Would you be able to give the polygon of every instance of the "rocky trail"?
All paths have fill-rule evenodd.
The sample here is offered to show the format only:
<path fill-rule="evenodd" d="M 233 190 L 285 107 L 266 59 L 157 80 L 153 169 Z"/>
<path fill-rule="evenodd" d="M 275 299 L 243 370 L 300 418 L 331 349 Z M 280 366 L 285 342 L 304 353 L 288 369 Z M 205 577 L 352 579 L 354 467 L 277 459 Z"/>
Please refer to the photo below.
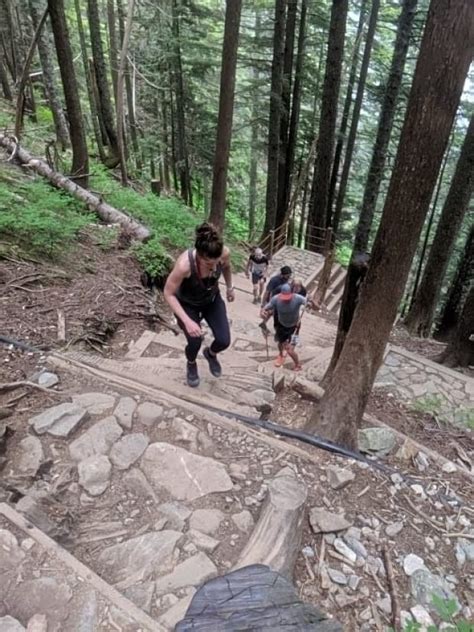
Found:
<path fill-rule="evenodd" d="M 20 393 L 23 397 L 3 423 L 1 438 L 0 531 L 0 630 L 121 630 L 262 629 L 227 627 L 224 619 L 209 619 L 203 629 L 184 616 L 203 583 L 254 564 L 264 564 L 292 581 L 299 599 L 313 608 L 307 630 L 387 630 L 395 622 L 418 621 L 422 627 L 441 620 L 432 596 L 453 601 L 453 609 L 468 621 L 473 620 L 474 604 L 473 447 L 471 434 L 459 426 L 459 409 L 469 411 L 474 401 L 473 377 L 453 372 L 392 345 L 377 380 L 379 392 L 408 403 L 417 384 L 419 397 L 446 391 L 442 442 L 410 436 L 379 416 L 366 416 L 359 443 L 367 455 L 377 455 L 400 473 L 387 474 L 361 463 L 247 426 L 223 412 L 266 418 L 294 428 L 302 427 L 312 405 L 291 388 L 296 376 L 288 368 L 274 369 L 272 340 L 269 355 L 258 324 L 258 307 L 252 304 L 250 285 L 243 275 L 234 275 L 238 298 L 229 308 L 233 338 L 232 347 L 223 354 L 224 377 L 216 379 L 209 374 L 204 359 L 200 359 L 201 388 L 189 389 L 184 383 L 182 338 L 168 330 L 140 332 L 126 344 L 124 357 L 109 357 L 71 348 L 34 357 L 35 370 L 27 377 L 43 387 L 1 393 L 3 407 Z M 302 384 L 320 378 L 330 357 L 336 328 L 329 320 L 308 312 L 302 320 L 300 356 L 305 369 L 298 378 Z M 274 269 L 288 262 L 301 276 L 315 261 L 305 262 L 303 250 L 283 249 L 273 260 Z M 282 624 L 271 621 L 273 629 L 297 629 Z M 298 600 L 282 589 L 293 606 Z"/>

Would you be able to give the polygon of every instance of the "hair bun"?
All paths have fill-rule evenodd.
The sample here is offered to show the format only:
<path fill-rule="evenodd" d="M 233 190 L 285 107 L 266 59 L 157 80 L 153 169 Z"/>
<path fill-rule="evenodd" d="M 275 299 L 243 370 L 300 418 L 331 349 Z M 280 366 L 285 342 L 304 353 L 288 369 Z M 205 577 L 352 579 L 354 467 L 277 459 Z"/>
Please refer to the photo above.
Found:
<path fill-rule="evenodd" d="M 219 239 L 219 234 L 216 228 L 212 223 L 205 222 L 200 225 L 196 227 L 196 237 L 203 238 L 211 241 L 214 240 Z"/>

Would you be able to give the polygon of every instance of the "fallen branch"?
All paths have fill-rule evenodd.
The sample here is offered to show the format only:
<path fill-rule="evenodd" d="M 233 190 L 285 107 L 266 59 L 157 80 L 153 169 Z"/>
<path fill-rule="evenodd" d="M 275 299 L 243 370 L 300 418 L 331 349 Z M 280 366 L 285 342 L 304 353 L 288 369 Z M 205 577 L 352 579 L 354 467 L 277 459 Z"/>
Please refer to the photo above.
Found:
<path fill-rule="evenodd" d="M 387 579 L 390 598 L 391 598 L 392 614 L 392 624 L 395 631 L 396 632 L 400 631 L 401 621 L 401 612 L 400 603 L 395 585 L 393 573 L 393 568 L 389 554 L 385 546 L 382 549 L 382 555 L 386 572 Z"/>
<path fill-rule="evenodd" d="M 102 201 L 87 190 L 74 183 L 71 179 L 51 169 L 47 163 L 31 155 L 19 146 L 15 139 L 0 134 L 0 145 L 6 149 L 23 165 L 32 169 L 49 180 L 52 184 L 66 191 L 86 204 L 90 209 L 94 210 L 103 221 L 121 225 L 131 236 L 140 241 L 145 241 L 150 237 L 150 233 L 149 229 L 119 210 Z"/>
<path fill-rule="evenodd" d="M 29 381 L 18 381 L 16 382 L 6 383 L 0 384 L 0 393 L 18 389 L 19 388 L 24 387 L 36 389 L 46 393 L 56 395 L 54 396 L 61 396 L 61 391 L 55 391 Z"/>

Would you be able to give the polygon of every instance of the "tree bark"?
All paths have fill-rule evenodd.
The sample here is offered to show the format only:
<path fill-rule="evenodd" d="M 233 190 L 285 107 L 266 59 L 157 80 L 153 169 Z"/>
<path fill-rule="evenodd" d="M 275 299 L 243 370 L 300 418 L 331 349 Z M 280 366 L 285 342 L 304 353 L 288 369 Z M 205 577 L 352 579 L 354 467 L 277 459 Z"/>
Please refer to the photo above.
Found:
<path fill-rule="evenodd" d="M 409 331 L 413 334 L 425 337 L 430 335 L 442 284 L 453 248 L 474 190 L 474 117 L 472 115 L 453 178 L 441 214 L 420 285 L 417 290 L 413 304 L 404 322 Z"/>
<path fill-rule="evenodd" d="M 17 65 L 16 42 L 16 30 L 14 27 L 9 0 L 0 0 L 0 37 L 1 37 L 5 63 L 10 73 L 14 83 L 17 81 L 17 76 L 18 70 Z"/>
<path fill-rule="evenodd" d="M 122 185 L 126 186 L 128 182 L 126 160 L 124 142 L 124 132 L 123 128 L 124 116 L 124 75 L 126 64 L 127 54 L 133 20 L 133 16 L 135 0 L 128 0 L 128 4 L 127 15 L 120 57 L 117 81 L 117 127 L 118 147 L 121 169 L 121 177 Z"/>
<path fill-rule="evenodd" d="M 143 241 L 150 237 L 150 231 L 144 226 L 103 201 L 65 176 L 51 169 L 47 163 L 33 156 L 23 149 L 12 139 L 6 136 L 0 135 L 0 145 L 6 149 L 23 165 L 33 169 L 48 180 L 57 187 L 66 191 L 84 203 L 91 209 L 95 211 L 103 221 L 113 223 L 118 223 L 134 238 L 138 240 Z"/>
<path fill-rule="evenodd" d="M 365 87 L 373 43 L 380 5 L 380 0 L 372 0 L 372 5 L 361 67 L 358 85 L 347 143 L 342 172 L 335 206 L 334 215 L 331 225 L 333 229 L 334 234 L 337 235 L 340 220 L 345 197 L 357 132 L 358 125 Z M 332 211 L 329 207 L 328 214 Z"/>
<path fill-rule="evenodd" d="M 286 185 L 287 179 L 287 160 L 289 137 L 288 139 L 290 114 L 291 96 L 294 50 L 297 10 L 297 0 L 287 0 L 287 6 L 288 4 L 285 34 L 285 43 L 283 59 L 282 89 L 281 100 L 280 139 L 278 157 L 278 187 L 275 226 L 280 226 L 285 220 L 287 213 L 287 208 L 288 202 Z"/>
<path fill-rule="evenodd" d="M 118 156 L 119 154 L 117 134 L 114 123 L 114 115 L 111 98 L 101 36 L 101 23 L 98 9 L 97 0 L 87 0 L 88 16 L 90 36 L 93 58 L 94 70 L 99 100 L 97 106 L 101 118 L 107 135 L 107 143 L 110 149 L 111 156 Z"/>
<path fill-rule="evenodd" d="M 118 66 L 118 48 L 117 37 L 116 18 L 114 0 L 107 0 L 107 16 L 109 39 L 109 60 L 112 82 L 115 105 L 117 102 L 117 88 Z"/>
<path fill-rule="evenodd" d="M 6 69 L 1 58 L 0 59 L 0 82 L 2 86 L 3 95 L 6 100 L 12 101 L 13 98 L 9 83 L 7 74 Z"/>
<path fill-rule="evenodd" d="M 38 44 L 38 49 L 43 75 L 43 83 L 53 116 L 57 140 L 64 151 L 70 144 L 66 118 L 63 111 L 63 107 L 57 91 L 54 79 L 54 71 L 51 59 L 51 53 L 48 34 L 43 32 L 39 35 Z M 37 28 L 41 17 L 37 5 L 36 0 L 29 0 L 29 8 L 34 28 Z"/>
<path fill-rule="evenodd" d="M 343 146 L 346 139 L 346 135 L 350 112 L 353 101 L 353 92 L 357 74 L 359 55 L 366 15 L 366 6 L 367 0 L 363 0 L 361 5 L 353 52 L 346 93 L 338 136 L 335 151 L 331 174 L 328 197 L 328 217 L 327 221 L 328 225 L 332 225 L 332 214 L 333 202 L 342 154 Z"/>
<path fill-rule="evenodd" d="M 88 156 L 78 87 L 75 72 L 69 34 L 64 9 L 64 0 L 48 0 L 48 6 L 62 81 L 68 117 L 70 135 L 73 157 L 71 170 L 77 184 L 87 189 L 88 177 Z"/>
<path fill-rule="evenodd" d="M 474 49 L 474 5 L 468 0 L 432 0 L 424 32 L 395 163 L 382 217 L 372 253 L 371 261 L 352 323 L 338 362 L 321 401 L 314 409 L 309 425 L 312 430 L 346 445 L 355 446 L 357 431 L 394 321 L 429 204 Z"/>
<path fill-rule="evenodd" d="M 215 151 L 213 169 L 213 180 L 211 198 L 211 209 L 209 219 L 221 232 L 224 226 L 227 183 L 227 175 L 231 142 L 236 70 L 240 20 L 242 1 L 238 0 L 227 0 L 222 55 L 219 106 Z"/>
<path fill-rule="evenodd" d="M 79 35 L 79 40 L 88 96 L 89 107 L 91 114 L 92 125 L 97 148 L 101 162 L 107 165 L 108 160 L 103 147 L 101 131 L 99 125 L 99 121 L 94 92 L 94 85 L 89 68 L 87 49 L 81 11 L 80 0 L 74 0 L 78 33 Z"/>
<path fill-rule="evenodd" d="M 359 219 L 354 242 L 354 252 L 367 252 L 370 233 L 380 188 L 384 173 L 387 149 L 389 144 L 399 94 L 414 20 L 416 12 L 417 0 L 403 0 L 402 10 L 400 15 L 392 60 L 379 119 L 376 140 L 374 146 Z"/>
<path fill-rule="evenodd" d="M 312 184 L 306 233 L 306 241 L 308 249 L 315 251 L 322 251 L 322 239 L 327 223 L 329 188 L 332 162 L 333 158 L 338 99 L 340 86 L 348 5 L 348 0 L 333 0 L 332 6 L 327 58 L 324 81 L 315 165 Z"/>
<path fill-rule="evenodd" d="M 462 256 L 460 258 L 454 278 L 450 285 L 450 290 L 444 306 L 436 329 L 435 336 L 437 340 L 445 341 L 449 339 L 451 335 L 458 325 L 463 298 L 469 283 L 474 277 L 474 224 L 472 224 L 468 235 L 466 241 Z"/>
<path fill-rule="evenodd" d="M 474 282 L 471 282 L 471 287 L 464 303 L 457 328 L 449 343 L 447 348 L 437 361 L 447 366 L 452 367 L 458 366 L 462 367 L 466 367 L 474 364 Z"/>
<path fill-rule="evenodd" d="M 273 39 L 273 54 L 271 78 L 269 118 L 268 129 L 267 178 L 265 212 L 265 220 L 262 238 L 275 228 L 278 194 L 278 173 L 280 142 L 281 100 L 282 92 L 285 21 L 287 0 L 276 0 Z"/>
<path fill-rule="evenodd" d="M 172 30 L 174 51 L 173 60 L 173 74 L 176 98 L 176 107 L 177 169 L 179 177 L 181 196 L 185 203 L 192 207 L 192 198 L 191 183 L 188 151 L 186 137 L 185 112 L 184 103 L 184 87 L 182 63 L 181 58 L 180 19 L 177 0 L 172 0 L 171 5 Z"/>

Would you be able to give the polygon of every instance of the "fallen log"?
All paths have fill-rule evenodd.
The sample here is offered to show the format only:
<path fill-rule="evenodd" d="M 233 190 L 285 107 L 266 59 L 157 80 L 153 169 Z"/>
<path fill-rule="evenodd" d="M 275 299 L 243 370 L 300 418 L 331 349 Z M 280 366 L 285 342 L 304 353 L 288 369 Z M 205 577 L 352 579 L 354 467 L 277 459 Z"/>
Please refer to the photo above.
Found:
<path fill-rule="evenodd" d="M 140 241 L 146 241 L 151 235 L 150 230 L 121 211 L 111 206 L 94 195 L 89 191 L 81 187 L 75 183 L 69 178 L 51 169 L 47 163 L 42 160 L 32 156 L 17 143 L 15 138 L 10 137 L 0 134 L 0 146 L 9 151 L 11 155 L 10 160 L 17 159 L 22 166 L 28 167 L 49 180 L 53 185 L 66 191 L 87 205 L 90 209 L 95 211 L 102 220 L 109 223 L 119 224 L 133 238 Z"/>
<path fill-rule="evenodd" d="M 292 389 L 298 393 L 304 398 L 314 401 L 319 401 L 324 394 L 324 389 L 315 383 L 300 377 L 298 377 L 291 385 Z"/>
<path fill-rule="evenodd" d="M 267 496 L 264 502 L 259 519 L 234 568 L 238 569 L 253 564 L 264 564 L 288 578 L 292 577 L 294 567 L 299 550 L 301 540 L 307 495 L 307 489 L 305 484 L 297 479 L 292 469 L 287 467 L 280 471 L 270 483 Z"/>

